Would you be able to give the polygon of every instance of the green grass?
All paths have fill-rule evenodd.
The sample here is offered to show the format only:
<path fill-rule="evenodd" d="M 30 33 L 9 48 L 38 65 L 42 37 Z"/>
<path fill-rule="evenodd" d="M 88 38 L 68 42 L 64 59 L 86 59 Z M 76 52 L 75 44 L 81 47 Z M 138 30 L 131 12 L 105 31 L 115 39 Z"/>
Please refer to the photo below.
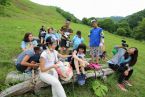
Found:
<path fill-rule="evenodd" d="M 15 70 L 15 68 L 11 61 L 15 57 L 21 52 L 20 45 L 21 42 L 25 33 L 28 32 L 32 32 L 36 37 L 38 34 L 39 28 L 43 25 L 46 27 L 54 27 L 55 29 L 59 29 L 64 23 L 64 18 L 58 13 L 57 12 L 55 7 L 51 7 L 43 6 L 37 4 L 33 4 L 33 3 L 27 0 L 12 0 L 12 4 L 4 10 L 5 12 L 4 14 L 0 14 L 0 69 L 0 90 L 5 88 L 4 81 L 5 77 L 9 71 Z M 144 59 L 145 53 L 144 51 L 145 45 L 143 42 L 137 41 L 133 39 L 125 38 L 129 46 L 137 47 L 139 50 L 139 56 L 137 64 L 134 67 L 134 72 L 132 77 L 131 78 L 132 82 L 134 86 L 130 88 L 128 88 L 129 90 L 128 92 L 124 92 L 120 91 L 116 85 L 117 84 L 116 79 L 116 74 L 113 74 L 109 76 L 106 84 L 109 88 L 109 92 L 107 93 L 106 97 L 145 97 L 145 92 L 144 94 L 145 86 L 145 76 L 144 78 L 145 73 L 144 70 L 145 66 Z M 119 44 L 124 37 L 122 37 L 115 35 L 109 33 L 105 31 L 105 39 L 106 49 L 108 53 L 108 57 L 112 57 L 111 51 L 114 45 Z M 75 89 L 74 94 L 75 92 L 75 97 L 95 97 L 95 96 L 90 88 L 89 80 L 87 80 L 87 84 L 86 85 L 81 87 L 77 85 L 75 85 Z M 82 34 L 85 39 L 85 43 L 88 44 L 88 39 L 87 37 L 89 33 L 90 27 L 80 24 L 78 24 L 72 23 L 71 26 L 74 31 L 74 35 L 77 30 L 81 30 Z M 72 87 L 72 83 L 64 86 L 67 93 L 68 97 L 73 97 Z M 42 89 L 40 93 L 41 97 L 49 96 L 50 97 L 51 93 L 51 90 L 47 88 L 48 89 Z M 35 97 L 37 96 L 31 93 L 27 93 L 22 97 Z"/>

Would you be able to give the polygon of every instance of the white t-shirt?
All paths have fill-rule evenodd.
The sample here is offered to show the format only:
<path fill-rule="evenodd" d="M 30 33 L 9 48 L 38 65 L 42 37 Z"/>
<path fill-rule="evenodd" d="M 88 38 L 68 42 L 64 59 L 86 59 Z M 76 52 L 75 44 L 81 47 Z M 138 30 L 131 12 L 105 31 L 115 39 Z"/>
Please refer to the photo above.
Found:
<path fill-rule="evenodd" d="M 47 33 L 45 31 L 41 31 L 41 34 Z"/>
<path fill-rule="evenodd" d="M 40 57 L 43 57 L 45 60 L 45 68 L 49 67 L 55 64 L 56 61 L 57 63 L 58 59 L 58 52 L 56 50 L 52 51 L 49 51 L 48 49 L 44 51 L 43 51 Z"/>
<path fill-rule="evenodd" d="M 82 54 L 77 53 L 77 56 L 80 58 L 84 58 L 85 56 L 86 55 L 82 53 Z"/>

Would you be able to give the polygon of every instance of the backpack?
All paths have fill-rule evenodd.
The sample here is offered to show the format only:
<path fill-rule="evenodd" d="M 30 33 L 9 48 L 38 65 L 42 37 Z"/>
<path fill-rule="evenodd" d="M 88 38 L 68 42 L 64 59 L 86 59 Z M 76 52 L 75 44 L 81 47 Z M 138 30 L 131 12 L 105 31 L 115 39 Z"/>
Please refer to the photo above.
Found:
<path fill-rule="evenodd" d="M 112 51 L 113 55 L 117 54 L 118 50 L 117 48 L 113 48 Z"/>
<path fill-rule="evenodd" d="M 68 81 L 72 78 L 73 74 L 73 72 L 72 68 L 69 63 L 70 62 L 63 62 L 59 61 L 58 63 L 58 67 L 59 66 L 56 70 L 59 75 L 61 80 Z"/>
<path fill-rule="evenodd" d="M 101 65 L 99 64 L 90 64 L 86 66 L 91 69 L 100 70 L 101 69 Z"/>

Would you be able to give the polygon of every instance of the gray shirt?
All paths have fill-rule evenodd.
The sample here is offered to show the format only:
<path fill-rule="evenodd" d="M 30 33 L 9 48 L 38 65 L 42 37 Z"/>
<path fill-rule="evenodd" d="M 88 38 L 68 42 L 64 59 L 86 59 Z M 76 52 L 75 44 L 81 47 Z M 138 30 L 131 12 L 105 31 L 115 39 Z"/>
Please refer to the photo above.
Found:
<path fill-rule="evenodd" d="M 119 48 L 117 53 L 114 55 L 112 59 L 107 62 L 115 65 L 117 64 L 120 65 L 122 57 L 123 57 L 126 51 L 125 49 L 121 48 Z"/>
<path fill-rule="evenodd" d="M 24 57 L 27 55 L 31 57 L 35 54 L 34 50 L 28 50 L 24 51 L 20 54 L 19 55 L 17 59 L 16 64 L 20 64 Z"/>

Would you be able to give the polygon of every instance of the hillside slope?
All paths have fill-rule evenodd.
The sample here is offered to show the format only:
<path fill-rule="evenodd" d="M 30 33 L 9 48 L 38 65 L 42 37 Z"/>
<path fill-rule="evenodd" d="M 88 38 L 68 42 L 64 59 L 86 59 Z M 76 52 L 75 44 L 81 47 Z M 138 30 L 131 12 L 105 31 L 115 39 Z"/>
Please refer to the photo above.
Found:
<path fill-rule="evenodd" d="M 13 57 L 17 56 L 21 51 L 20 46 L 20 44 L 25 33 L 28 32 L 32 32 L 36 37 L 38 34 L 39 28 L 43 25 L 46 27 L 54 27 L 55 29 L 59 29 L 64 23 L 65 18 L 64 18 L 58 13 L 57 12 L 55 7 L 48 6 L 44 6 L 30 2 L 29 0 L 13 0 L 11 1 L 11 5 L 5 8 L 5 13 L 0 15 L 0 64 L 1 71 L 0 72 L 0 90 L 5 88 L 5 85 L 3 84 L 6 74 L 10 71 L 15 70 L 15 67 L 10 63 Z M 129 90 L 130 91 L 125 93 L 121 91 L 116 87 L 116 76 L 115 74 L 110 76 L 106 84 L 108 86 L 109 90 L 109 91 L 106 97 L 145 97 L 145 92 L 144 94 L 145 86 L 145 79 L 144 74 L 145 76 L 144 70 L 145 66 L 144 59 L 145 54 L 144 50 L 145 46 L 144 43 L 132 39 L 126 38 L 125 38 L 127 42 L 130 46 L 134 46 L 138 47 L 139 51 L 139 54 L 138 63 L 136 64 L 134 74 L 131 79 L 133 80 L 132 82 L 134 86 L 130 88 L 128 88 Z M 105 39 L 106 49 L 108 53 L 108 57 L 112 57 L 111 51 L 114 45 L 119 44 L 124 37 L 113 35 L 107 32 L 105 32 Z M 75 85 L 75 89 L 74 94 L 75 92 L 75 97 L 95 97 L 95 96 L 90 88 L 89 82 L 86 83 L 89 83 L 82 87 Z M 84 25 L 72 23 L 71 26 L 74 31 L 74 35 L 77 30 L 81 30 L 84 38 L 85 38 L 85 42 L 88 46 L 88 38 L 87 38 L 89 33 L 90 27 Z M 68 97 L 73 97 L 72 86 L 72 85 L 64 86 L 67 93 Z M 49 96 L 48 90 L 47 89 L 43 91 L 42 92 L 40 97 Z M 35 95 L 31 94 L 27 95 L 27 94 L 23 97 L 32 97 L 36 97 Z"/>

